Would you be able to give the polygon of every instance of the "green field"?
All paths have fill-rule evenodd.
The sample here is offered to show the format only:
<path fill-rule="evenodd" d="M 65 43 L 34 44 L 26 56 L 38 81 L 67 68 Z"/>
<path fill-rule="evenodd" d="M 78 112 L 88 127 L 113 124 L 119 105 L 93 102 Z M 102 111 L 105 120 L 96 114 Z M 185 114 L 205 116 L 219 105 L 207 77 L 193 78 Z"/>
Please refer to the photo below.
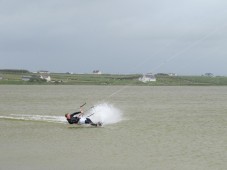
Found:
<path fill-rule="evenodd" d="M 51 82 L 47 82 L 39 78 L 40 73 L 35 73 L 20 71 L 12 72 L 0 71 L 0 84 L 28 85 L 38 85 L 36 84 L 45 85 L 127 85 L 150 86 L 214 86 L 218 86 L 227 85 L 227 77 L 217 77 L 195 76 L 172 76 L 160 75 L 156 76 L 156 82 L 152 82 L 144 83 L 139 81 L 139 77 L 143 75 L 137 74 L 122 75 L 104 74 L 99 75 L 93 74 L 78 74 L 56 73 L 52 73 L 48 74 L 51 78 Z M 31 80 L 27 81 L 22 80 L 22 76 L 29 76 L 33 78 Z"/>

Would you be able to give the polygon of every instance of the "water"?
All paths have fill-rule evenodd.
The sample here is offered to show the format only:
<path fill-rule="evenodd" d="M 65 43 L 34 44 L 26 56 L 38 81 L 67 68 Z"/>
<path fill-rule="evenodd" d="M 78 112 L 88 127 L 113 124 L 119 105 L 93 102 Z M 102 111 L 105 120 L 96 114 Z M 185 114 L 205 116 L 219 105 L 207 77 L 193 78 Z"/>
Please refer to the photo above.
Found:
<path fill-rule="evenodd" d="M 125 88 L 120 86 L 8 86 L 0 85 L 0 169 L 15 169 L 19 170 L 42 169 L 118 169 L 147 169 L 164 170 L 168 169 L 181 170 L 210 170 L 216 169 L 223 170 L 227 169 L 227 161 L 227 87 L 129 87 Z M 64 113 L 77 111 L 80 105 L 87 102 L 84 108 L 85 110 L 94 105 L 95 107 L 88 110 L 88 114 L 96 113 L 90 117 L 93 121 L 97 121 L 101 119 L 105 122 L 103 127 L 98 128 L 86 126 L 76 126 L 68 125 L 64 119 Z M 112 94 L 122 88 L 120 92 L 108 98 Z"/>

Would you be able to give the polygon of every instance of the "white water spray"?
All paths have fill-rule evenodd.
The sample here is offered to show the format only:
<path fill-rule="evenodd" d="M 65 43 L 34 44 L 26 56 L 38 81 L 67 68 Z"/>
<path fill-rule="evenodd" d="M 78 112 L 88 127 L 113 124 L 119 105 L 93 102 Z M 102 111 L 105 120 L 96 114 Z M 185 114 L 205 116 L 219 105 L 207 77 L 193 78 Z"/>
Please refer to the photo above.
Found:
<path fill-rule="evenodd" d="M 89 111 L 90 112 L 86 114 L 87 116 L 91 115 L 90 118 L 93 122 L 97 122 L 101 121 L 104 125 L 117 123 L 123 120 L 122 115 L 123 115 L 121 111 L 112 105 L 107 103 L 103 103 L 96 106 Z"/>

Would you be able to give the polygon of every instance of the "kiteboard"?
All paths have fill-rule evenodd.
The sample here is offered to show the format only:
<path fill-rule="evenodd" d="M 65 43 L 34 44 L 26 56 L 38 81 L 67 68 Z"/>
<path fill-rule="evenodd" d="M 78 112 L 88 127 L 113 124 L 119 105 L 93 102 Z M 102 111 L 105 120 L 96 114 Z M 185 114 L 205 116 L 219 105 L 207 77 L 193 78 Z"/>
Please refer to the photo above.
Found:
<path fill-rule="evenodd" d="M 97 122 L 97 127 L 99 127 L 103 125 L 103 123 L 101 122 Z"/>

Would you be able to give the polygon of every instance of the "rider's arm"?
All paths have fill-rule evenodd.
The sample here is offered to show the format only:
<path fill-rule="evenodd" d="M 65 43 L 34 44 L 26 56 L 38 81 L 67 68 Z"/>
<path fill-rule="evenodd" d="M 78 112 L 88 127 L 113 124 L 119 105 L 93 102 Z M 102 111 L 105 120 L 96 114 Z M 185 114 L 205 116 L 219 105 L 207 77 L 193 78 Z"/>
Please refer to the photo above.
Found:
<path fill-rule="evenodd" d="M 82 112 L 80 111 L 78 112 L 72 113 L 71 116 L 72 117 L 75 115 L 80 114 Z"/>
<path fill-rule="evenodd" d="M 82 116 L 84 112 L 83 111 L 81 107 L 80 110 L 81 111 L 76 112 L 71 114 L 71 117 L 73 117 L 74 115 L 81 114 L 77 116 Z"/>

